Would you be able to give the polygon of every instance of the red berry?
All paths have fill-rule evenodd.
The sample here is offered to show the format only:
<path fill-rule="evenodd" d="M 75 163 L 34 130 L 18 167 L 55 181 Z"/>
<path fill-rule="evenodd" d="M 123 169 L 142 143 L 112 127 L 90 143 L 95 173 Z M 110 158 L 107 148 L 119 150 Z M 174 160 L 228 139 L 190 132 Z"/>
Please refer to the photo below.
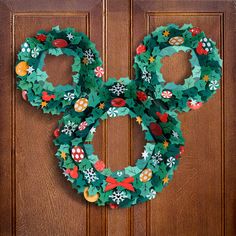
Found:
<path fill-rule="evenodd" d="M 53 133 L 56 138 L 60 136 L 60 132 L 59 128 L 57 128 L 53 131 L 55 132 Z"/>
<path fill-rule="evenodd" d="M 146 48 L 145 45 L 141 44 L 136 48 L 136 53 L 139 54 L 146 52 Z"/>
<path fill-rule="evenodd" d="M 117 209 L 119 206 L 118 205 L 114 203 L 110 203 L 109 205 L 111 209 Z"/>
<path fill-rule="evenodd" d="M 95 169 L 98 171 L 103 171 L 105 167 L 105 163 L 101 160 L 98 160 L 94 165 Z"/>
<path fill-rule="evenodd" d="M 201 32 L 201 29 L 197 27 L 194 27 L 189 30 L 192 34 L 192 36 L 195 36 Z"/>

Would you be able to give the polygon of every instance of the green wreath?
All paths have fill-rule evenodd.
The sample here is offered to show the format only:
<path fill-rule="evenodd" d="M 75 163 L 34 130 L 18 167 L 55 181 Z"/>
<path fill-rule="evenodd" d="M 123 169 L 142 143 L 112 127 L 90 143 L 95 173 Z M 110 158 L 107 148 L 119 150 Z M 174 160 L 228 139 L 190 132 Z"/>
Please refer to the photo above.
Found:
<path fill-rule="evenodd" d="M 17 84 L 18 88 L 22 90 L 22 95 L 24 99 L 29 101 L 31 105 L 43 109 L 44 113 L 58 114 L 65 111 L 70 108 L 73 100 L 80 95 L 81 91 L 88 93 L 90 93 L 91 89 L 95 89 L 101 85 L 102 81 L 98 79 L 100 75 L 95 73 L 101 66 L 102 62 L 98 52 L 95 47 L 95 44 L 92 43 L 85 34 L 76 32 L 73 28 L 67 28 L 62 30 L 58 27 L 53 27 L 51 31 L 47 32 L 43 30 L 38 31 L 36 36 L 31 38 L 27 38 L 25 42 L 21 45 L 21 50 L 18 54 L 18 58 L 16 68 L 16 74 L 19 79 Z M 45 70 L 43 72 L 44 60 L 47 54 L 58 56 L 63 54 L 65 55 L 74 57 L 74 62 L 72 65 L 72 79 L 73 83 L 62 86 L 62 85 L 53 86 L 51 82 L 47 81 L 48 76 Z"/>
<path fill-rule="evenodd" d="M 60 89 L 53 100 L 44 112 L 58 113 L 65 110 L 64 116 L 59 122 L 59 127 L 53 132 L 56 138 L 54 142 L 58 149 L 56 155 L 59 161 L 59 165 L 67 179 L 72 183 L 72 187 L 84 195 L 86 200 L 101 206 L 108 205 L 112 208 L 123 207 L 129 207 L 138 203 L 153 199 L 170 181 L 179 163 L 179 158 L 184 149 L 184 141 L 176 111 L 183 111 L 196 110 L 214 94 L 219 87 L 219 82 L 221 75 L 222 63 L 214 42 L 210 39 L 198 28 L 191 25 L 184 25 L 180 27 L 172 24 L 160 27 L 144 38 L 143 42 L 137 47 L 134 66 L 135 72 L 135 80 L 110 78 L 106 83 L 102 82 L 103 71 L 100 60 L 94 46 L 86 36 L 70 28 L 61 30 L 57 27 L 48 33 L 43 31 L 50 49 L 53 40 L 64 39 L 66 34 L 71 34 L 72 39 L 76 39 L 76 44 L 81 52 L 90 49 L 95 56 L 91 63 L 79 63 L 75 67 L 79 77 L 74 86 L 74 96 L 66 107 L 62 103 L 66 90 Z M 146 142 L 143 153 L 134 166 L 129 166 L 113 172 L 104 164 L 94 152 L 92 143 L 94 132 L 102 119 L 128 115 L 140 125 L 145 135 Z M 160 71 L 161 65 L 161 59 L 165 56 L 170 56 L 179 51 L 190 52 L 191 56 L 190 62 L 192 66 L 192 75 L 186 79 L 183 85 L 165 82 Z M 18 87 L 27 91 L 28 99 L 33 106 L 38 99 L 37 107 L 42 101 L 41 94 L 44 89 L 44 83 L 37 82 L 25 75 L 20 77 Z M 24 62 L 31 66 L 31 60 L 18 56 L 19 60 L 17 65 Z M 64 49 L 72 48 L 74 44 L 68 42 Z M 79 53 L 80 62 L 84 62 L 84 54 Z M 37 85 L 40 92 L 35 94 L 35 85 Z M 54 93 L 48 89 L 49 96 Z M 27 43 L 31 42 L 27 38 Z"/>

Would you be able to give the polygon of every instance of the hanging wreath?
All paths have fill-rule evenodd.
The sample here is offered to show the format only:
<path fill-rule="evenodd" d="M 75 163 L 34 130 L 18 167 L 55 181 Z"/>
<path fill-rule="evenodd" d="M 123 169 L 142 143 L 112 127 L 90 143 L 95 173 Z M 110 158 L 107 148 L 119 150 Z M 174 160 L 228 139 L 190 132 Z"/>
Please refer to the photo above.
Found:
<path fill-rule="evenodd" d="M 78 33 L 73 29 L 69 28 L 62 30 L 55 26 L 50 32 L 40 31 L 35 38 L 26 39 L 26 43 L 30 45 L 29 50 L 22 45 L 22 51 L 18 55 L 16 70 L 19 78 L 17 87 L 27 92 L 27 96 L 23 95 L 33 106 L 41 106 L 44 112 L 55 114 L 66 111 L 59 123 L 59 127 L 53 132 L 56 138 L 54 142 L 58 149 L 56 155 L 59 161 L 59 165 L 67 179 L 72 183 L 72 187 L 84 195 L 86 200 L 101 206 L 108 205 L 112 208 L 123 207 L 129 207 L 138 203 L 153 199 L 171 180 L 178 165 L 180 156 L 184 149 L 184 141 L 176 111 L 183 111 L 196 110 L 214 94 L 219 87 L 219 82 L 221 75 L 222 62 L 220 58 L 214 42 L 210 39 L 198 28 L 187 25 L 180 27 L 172 24 L 160 27 L 144 38 L 143 42 L 137 47 L 134 66 L 135 72 L 135 81 L 124 78 L 117 80 L 111 77 L 107 82 L 103 82 L 101 78 L 104 72 L 101 66 L 101 61 L 94 46 L 84 34 Z M 105 164 L 94 152 L 92 140 L 100 121 L 110 118 L 127 115 L 136 120 L 145 134 L 146 145 L 142 154 L 134 166 L 128 166 L 121 170 L 111 171 Z M 70 50 L 78 61 L 74 66 L 77 79 L 69 91 L 62 86 L 47 88 L 47 80 L 36 80 L 38 69 L 43 75 L 41 59 L 36 60 L 32 54 L 34 46 L 33 41 L 38 42 L 40 50 L 36 58 L 45 58 L 45 52 L 49 53 L 50 49 L 60 51 L 65 54 Z M 174 83 L 166 83 L 160 71 L 162 57 L 170 56 L 179 51 L 189 52 L 191 56 L 190 62 L 192 69 L 192 75 L 186 79 L 183 85 L 178 85 Z M 46 106 L 39 105 L 44 101 L 42 96 L 44 91 L 51 97 Z M 57 46 L 63 42 L 64 47 Z M 31 67 L 34 69 L 30 74 L 29 71 Z M 37 73 L 30 78 L 31 73 Z"/>
<path fill-rule="evenodd" d="M 85 92 L 89 94 L 91 89 L 95 89 L 100 86 L 102 81 L 94 73 L 95 68 L 99 69 L 102 63 L 99 54 L 94 45 L 85 34 L 76 32 L 73 28 L 67 28 L 62 30 L 58 27 L 53 27 L 51 31 L 47 32 L 43 30 L 38 31 L 37 35 L 31 38 L 27 38 L 25 42 L 21 46 L 21 50 L 18 54 L 17 64 L 15 70 L 19 79 L 17 84 L 18 88 L 22 90 L 22 95 L 24 99 L 29 101 L 31 105 L 42 109 L 44 113 L 58 114 L 66 111 L 66 109 L 70 108 L 74 99 L 80 96 L 81 91 Z M 72 67 L 73 76 L 72 77 L 72 84 L 52 86 L 54 85 L 47 80 L 48 76 L 45 70 L 43 70 L 44 60 L 47 54 L 57 56 L 62 55 L 73 56 L 74 60 Z"/>

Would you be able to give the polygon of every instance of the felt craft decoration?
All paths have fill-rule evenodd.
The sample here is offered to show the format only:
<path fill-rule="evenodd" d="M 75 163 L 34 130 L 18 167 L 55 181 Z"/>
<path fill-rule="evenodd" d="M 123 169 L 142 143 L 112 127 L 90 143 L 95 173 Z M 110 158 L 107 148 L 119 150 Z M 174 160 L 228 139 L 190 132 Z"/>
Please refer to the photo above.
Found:
<path fill-rule="evenodd" d="M 156 197 L 170 181 L 179 163 L 180 156 L 184 150 L 184 141 L 177 116 L 177 112 L 189 111 L 198 109 L 219 89 L 222 67 L 222 62 L 214 42 L 199 28 L 186 24 L 181 27 L 172 24 L 159 27 L 145 38 L 137 48 L 134 63 L 135 77 L 133 81 L 128 78 L 109 78 L 107 82 L 103 82 L 102 77 L 104 73 L 101 59 L 94 45 L 85 34 L 76 32 L 73 28 L 60 29 L 58 25 L 48 32 L 41 29 L 33 38 L 28 38 L 21 46 L 15 70 L 18 78 L 17 87 L 22 90 L 22 97 L 32 105 L 41 109 L 46 113 L 56 114 L 65 113 L 54 132 L 55 139 L 54 143 L 58 148 L 56 155 L 59 161 L 59 165 L 67 179 L 71 182 L 73 188 L 82 193 L 87 201 L 95 203 L 100 206 L 108 205 L 113 209 L 120 207 L 127 207 L 150 200 Z M 134 166 L 128 166 L 121 170 L 111 171 L 94 153 L 92 142 L 94 134 L 100 122 L 106 119 L 126 115 L 136 120 L 145 134 L 146 143 L 143 153 Z M 160 70 L 162 65 L 161 61 L 163 57 L 172 55 L 180 51 L 189 52 L 191 56 L 190 61 L 193 73 L 185 81 L 183 85 L 172 83 L 166 83 Z M 73 73 L 73 85 L 53 86 L 47 79 L 47 73 L 43 70 L 44 60 L 47 54 L 58 56 L 63 54 L 74 57 L 72 68 Z"/>

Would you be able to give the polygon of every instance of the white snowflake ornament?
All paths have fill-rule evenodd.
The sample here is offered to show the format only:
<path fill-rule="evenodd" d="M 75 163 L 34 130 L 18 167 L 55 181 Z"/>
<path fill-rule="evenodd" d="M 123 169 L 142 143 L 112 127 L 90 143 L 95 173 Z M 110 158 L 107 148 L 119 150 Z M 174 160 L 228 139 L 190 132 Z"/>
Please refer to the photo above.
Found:
<path fill-rule="evenodd" d="M 97 173 L 95 173 L 93 168 L 89 168 L 89 169 L 83 171 L 85 178 L 86 179 L 88 183 L 95 182 L 97 179 L 98 181 L 98 178 L 96 174 Z"/>
<path fill-rule="evenodd" d="M 116 83 L 116 84 L 112 86 L 109 90 L 110 91 L 114 94 L 118 96 L 122 95 L 123 94 L 124 94 L 127 89 L 127 88 L 124 87 L 126 86 L 120 83 Z"/>
<path fill-rule="evenodd" d="M 67 125 L 66 123 L 62 131 L 61 132 L 65 133 L 67 135 L 71 136 L 74 131 L 76 130 L 77 126 L 78 125 L 73 122 L 69 121 L 68 121 Z"/>
<path fill-rule="evenodd" d="M 113 192 L 112 195 L 109 196 L 109 198 L 111 198 L 115 203 L 119 205 L 119 204 L 125 200 L 126 197 L 127 199 L 127 196 L 124 191 L 117 190 Z"/>

